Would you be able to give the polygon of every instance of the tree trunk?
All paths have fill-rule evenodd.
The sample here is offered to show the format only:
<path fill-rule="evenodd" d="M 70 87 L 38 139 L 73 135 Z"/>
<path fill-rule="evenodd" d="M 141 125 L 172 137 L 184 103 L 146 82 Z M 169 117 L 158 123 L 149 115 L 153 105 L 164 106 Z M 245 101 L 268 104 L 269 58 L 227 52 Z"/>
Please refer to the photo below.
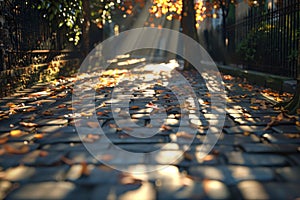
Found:
<path fill-rule="evenodd" d="M 194 1 L 192 0 L 183 0 L 183 5 L 182 16 L 181 25 L 183 34 L 185 34 L 193 39 L 197 42 L 199 43 L 199 40 L 196 28 L 195 12 L 194 5 Z M 188 54 L 193 52 L 190 51 L 192 51 L 187 45 L 186 47 L 186 43 L 184 40 L 184 54 Z M 192 68 L 192 65 L 188 62 L 185 59 L 184 64 L 184 69 L 187 70 Z"/>
<path fill-rule="evenodd" d="M 226 11 L 223 11 L 222 18 L 222 22 L 223 20 L 222 25 L 222 39 L 224 47 L 226 48 L 226 27 L 227 29 L 226 19 L 227 17 L 225 13 L 224 12 Z"/>
<path fill-rule="evenodd" d="M 83 17 L 84 21 L 82 25 L 82 37 L 81 48 L 83 57 L 86 57 L 88 54 L 90 50 L 90 40 L 89 36 L 90 22 L 90 4 L 89 0 L 82 0 L 83 13 Z"/>
<path fill-rule="evenodd" d="M 298 45 L 298 54 L 297 71 L 297 75 L 296 79 L 297 79 L 296 91 L 291 101 L 287 103 L 287 104 L 284 108 L 291 114 L 296 114 L 298 109 L 300 109 L 300 40 L 299 38 Z"/>

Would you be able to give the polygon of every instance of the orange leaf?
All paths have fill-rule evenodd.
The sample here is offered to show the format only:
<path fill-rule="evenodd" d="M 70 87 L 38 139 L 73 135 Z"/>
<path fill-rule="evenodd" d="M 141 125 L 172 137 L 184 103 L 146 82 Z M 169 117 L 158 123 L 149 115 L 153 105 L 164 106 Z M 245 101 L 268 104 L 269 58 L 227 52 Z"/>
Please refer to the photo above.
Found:
<path fill-rule="evenodd" d="M 42 114 L 46 116 L 50 116 L 53 115 L 53 112 L 49 110 L 47 110 L 42 113 Z"/>
<path fill-rule="evenodd" d="M 279 121 L 282 121 L 284 118 L 284 116 L 282 112 L 275 118 Z"/>
<path fill-rule="evenodd" d="M 296 123 L 296 126 L 299 126 L 300 128 L 300 121 L 296 121 L 295 125 Z"/>
<path fill-rule="evenodd" d="M 7 142 L 8 141 L 8 137 L 3 137 L 1 138 L 0 139 L 0 144 L 3 144 Z"/>
<path fill-rule="evenodd" d="M 35 134 L 34 137 L 36 139 L 42 139 L 43 138 L 43 134 Z"/>
<path fill-rule="evenodd" d="M 10 145 L 4 145 L 4 148 L 7 153 L 16 154 L 23 154 L 28 153 L 30 149 L 28 145 L 24 145 L 19 148 L 16 148 Z"/>
<path fill-rule="evenodd" d="M 58 108 L 65 108 L 67 106 L 65 104 L 61 104 L 56 107 Z"/>
<path fill-rule="evenodd" d="M 205 105 L 210 105 L 210 102 L 206 101 L 202 103 Z"/>
<path fill-rule="evenodd" d="M 90 175 L 90 171 L 86 162 L 82 162 L 81 165 L 82 169 L 81 167 L 81 176 L 89 176 Z"/>
<path fill-rule="evenodd" d="M 131 110 L 139 109 L 139 106 L 131 106 L 130 109 Z"/>
<path fill-rule="evenodd" d="M 172 130 L 172 127 L 170 126 L 168 126 L 164 124 L 160 127 L 165 131 L 167 131 Z"/>

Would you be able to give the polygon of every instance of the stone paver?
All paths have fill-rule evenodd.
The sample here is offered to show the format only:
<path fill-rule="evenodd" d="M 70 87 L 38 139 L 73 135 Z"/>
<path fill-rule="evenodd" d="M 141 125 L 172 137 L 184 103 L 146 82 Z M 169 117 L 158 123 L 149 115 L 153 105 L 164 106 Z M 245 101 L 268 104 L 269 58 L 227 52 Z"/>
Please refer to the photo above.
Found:
<path fill-rule="evenodd" d="M 74 85 L 79 78 L 70 77 L 59 79 L 49 83 L 37 84 L 0 100 L 0 199 L 143 199 L 293 199 L 300 198 L 299 186 L 300 172 L 300 129 L 296 122 L 299 117 L 281 119 L 280 110 L 273 110 L 273 104 L 260 94 L 261 90 L 231 77 L 223 79 L 226 90 L 226 113 L 224 126 L 218 123 L 219 116 L 211 113 L 210 93 L 203 80 L 195 71 L 188 72 L 179 71 L 191 84 L 196 95 L 197 108 L 180 96 L 177 100 L 175 93 L 187 88 L 185 84 L 175 85 L 178 80 L 175 69 L 169 70 L 163 64 L 154 66 L 161 70 L 150 70 L 148 65 L 139 68 L 95 73 L 91 79 L 83 79 L 84 86 L 81 90 L 85 96 L 81 98 L 71 96 L 75 93 Z M 88 91 L 93 80 L 99 82 L 93 101 L 89 101 Z M 214 129 L 221 126 L 222 130 L 216 141 L 211 139 L 215 135 L 209 135 L 209 124 Z M 203 155 L 204 144 L 214 147 L 207 155 Z M 91 154 L 86 147 L 90 145 L 97 147 L 98 152 Z M 119 152 L 117 148 L 134 154 L 126 155 Z M 82 101 L 87 102 L 84 107 L 75 107 Z M 113 99 L 112 89 L 116 89 L 117 98 Z M 120 102 L 127 99 L 130 102 L 126 105 Z M 275 124 L 270 124 L 275 118 L 280 119 Z M 117 88 L 124 83 L 125 89 Z M 213 75 L 206 75 L 212 81 Z M 125 171 L 118 171 L 120 166 Z M 100 126 L 103 131 L 99 132 Z"/>

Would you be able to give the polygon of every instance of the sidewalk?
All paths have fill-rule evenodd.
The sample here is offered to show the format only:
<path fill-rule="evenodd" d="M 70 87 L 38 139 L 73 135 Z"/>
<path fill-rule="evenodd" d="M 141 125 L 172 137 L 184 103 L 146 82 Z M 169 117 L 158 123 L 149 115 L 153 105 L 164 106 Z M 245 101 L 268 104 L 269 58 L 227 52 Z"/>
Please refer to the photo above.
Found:
<path fill-rule="evenodd" d="M 211 109 L 210 94 L 202 78 L 194 72 L 180 72 L 191 82 L 198 99 L 200 115 L 187 121 L 181 121 L 187 113 L 182 113 L 180 108 L 184 107 L 188 114 L 198 113 L 189 105 L 181 105 L 171 89 L 177 89 L 166 87 L 166 83 L 171 80 L 175 70 L 169 71 L 162 65 L 156 73 L 146 69 L 149 64 L 144 68 L 136 68 L 132 72 L 128 69 L 120 70 L 109 70 L 103 73 L 96 90 L 95 101 L 97 124 L 90 120 L 94 115 L 88 110 L 84 111 L 72 106 L 72 95 L 75 91 L 74 87 L 75 77 L 67 77 L 48 83 L 41 83 L 0 100 L 0 145 L 0 199 L 7 199 L 156 199 L 291 199 L 300 198 L 300 139 L 299 116 L 288 116 L 273 108 L 272 102 L 290 97 L 289 95 L 281 96 L 269 90 L 255 87 L 229 75 L 223 75 L 227 96 L 226 118 L 222 133 L 217 143 L 209 154 L 202 158 L 199 152 L 205 138 L 209 124 L 218 119 L 210 113 Z M 117 93 L 119 98 L 112 101 L 112 91 L 119 81 L 126 79 L 130 91 L 122 90 Z M 195 137 L 185 153 L 183 140 L 192 138 L 187 130 L 192 129 L 197 130 Z M 115 149 L 116 146 L 127 151 L 136 153 L 135 157 L 120 157 Z M 92 155 L 81 142 L 97 146 L 99 155 Z M 105 135 L 98 133 L 99 123 L 106 136 L 113 144 L 106 142 L 98 143 Z M 131 135 L 137 128 L 133 123 L 140 126 L 139 139 Z M 127 110 L 121 102 L 122 98 L 131 100 Z M 150 137 L 148 135 L 153 128 L 158 128 L 158 133 Z M 160 150 L 157 157 L 151 157 L 151 151 Z M 112 105 L 117 111 L 118 115 L 114 117 L 111 109 Z M 164 119 L 159 110 L 167 111 Z M 127 172 L 117 171 L 124 166 Z M 126 117 L 128 113 L 131 117 L 130 123 Z M 99 80 L 98 74 L 94 74 L 95 80 Z M 103 164 L 100 160 L 105 161 L 108 165 Z M 85 133 L 78 134 L 78 130 Z M 180 133 L 180 127 L 184 128 Z"/>

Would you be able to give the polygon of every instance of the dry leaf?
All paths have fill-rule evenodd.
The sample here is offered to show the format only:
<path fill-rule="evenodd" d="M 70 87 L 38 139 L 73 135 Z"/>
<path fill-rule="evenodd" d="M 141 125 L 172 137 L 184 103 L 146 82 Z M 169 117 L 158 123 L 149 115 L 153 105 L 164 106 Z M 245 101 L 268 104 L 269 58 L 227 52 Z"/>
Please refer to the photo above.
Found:
<path fill-rule="evenodd" d="M 162 129 L 165 131 L 171 131 L 172 129 L 172 127 L 164 124 L 161 126 L 161 130 Z"/>
<path fill-rule="evenodd" d="M 87 122 L 87 125 L 92 128 L 99 128 L 100 127 L 98 122 Z"/>
<path fill-rule="evenodd" d="M 48 156 L 49 153 L 46 151 L 40 151 L 39 155 L 40 157 L 44 157 Z"/>
<path fill-rule="evenodd" d="M 24 133 L 24 132 L 20 130 L 11 130 L 10 132 L 10 136 L 13 137 L 19 137 L 25 134 Z"/>
<path fill-rule="evenodd" d="M 58 108 L 65 108 L 66 106 L 66 104 L 61 104 L 56 107 Z"/>
<path fill-rule="evenodd" d="M 130 109 L 131 110 L 139 109 L 139 106 L 131 106 Z"/>
<path fill-rule="evenodd" d="M 183 131 L 179 132 L 177 132 L 176 135 L 178 137 L 189 139 L 194 139 L 195 135 L 190 134 Z"/>
<path fill-rule="evenodd" d="M 259 110 L 261 108 L 258 106 L 250 106 L 251 109 L 255 110 Z"/>
<path fill-rule="evenodd" d="M 210 105 L 210 102 L 206 101 L 205 100 L 202 104 L 206 105 Z"/>
<path fill-rule="evenodd" d="M 0 144 L 3 144 L 7 142 L 8 141 L 8 137 L 1 137 L 0 140 Z"/>
<path fill-rule="evenodd" d="M 42 139 L 44 137 L 43 134 L 35 134 L 34 137 L 36 139 Z"/>
<path fill-rule="evenodd" d="M 83 112 L 79 114 L 84 117 L 89 117 L 94 115 L 91 113 L 86 113 Z"/>
<path fill-rule="evenodd" d="M 7 153 L 16 154 L 23 154 L 28 153 L 30 149 L 28 145 L 24 145 L 19 148 L 16 148 L 10 145 L 6 145 L 8 144 L 4 145 L 4 148 Z"/>
<path fill-rule="evenodd" d="M 86 162 L 82 162 L 81 165 L 81 176 L 89 176 L 90 175 L 90 171 Z"/>
<path fill-rule="evenodd" d="M 284 116 L 282 112 L 278 115 L 277 114 L 276 120 L 281 121 L 284 119 Z"/>
<path fill-rule="evenodd" d="M 137 179 L 132 176 L 128 174 L 122 174 L 120 177 L 120 184 L 125 185 L 139 185 L 143 182 L 139 179 Z"/>
<path fill-rule="evenodd" d="M 38 124 L 30 122 L 20 122 L 19 124 L 25 127 L 34 127 L 38 126 Z"/>
<path fill-rule="evenodd" d="M 185 160 L 192 161 L 194 159 L 194 155 L 190 154 L 191 153 L 184 152 L 183 156 Z"/>
<path fill-rule="evenodd" d="M 42 114 L 46 116 L 52 116 L 53 114 L 53 112 L 49 110 L 47 110 L 42 113 Z"/>
<path fill-rule="evenodd" d="M 83 138 L 83 142 L 86 142 L 91 143 L 95 142 L 95 141 L 100 139 L 100 135 L 94 134 L 88 134 L 87 136 Z"/>
<path fill-rule="evenodd" d="M 300 121 L 296 121 L 295 125 L 296 123 L 296 126 L 299 126 L 300 128 Z"/>
<path fill-rule="evenodd" d="M 74 163 L 72 160 L 64 156 L 62 156 L 61 159 L 61 161 L 68 165 L 73 165 Z"/>
<path fill-rule="evenodd" d="M 246 131 L 243 133 L 243 135 L 248 136 L 251 134 L 250 132 Z"/>
<path fill-rule="evenodd" d="M 207 155 L 201 160 L 206 161 L 210 161 L 214 159 L 214 155 Z"/>

